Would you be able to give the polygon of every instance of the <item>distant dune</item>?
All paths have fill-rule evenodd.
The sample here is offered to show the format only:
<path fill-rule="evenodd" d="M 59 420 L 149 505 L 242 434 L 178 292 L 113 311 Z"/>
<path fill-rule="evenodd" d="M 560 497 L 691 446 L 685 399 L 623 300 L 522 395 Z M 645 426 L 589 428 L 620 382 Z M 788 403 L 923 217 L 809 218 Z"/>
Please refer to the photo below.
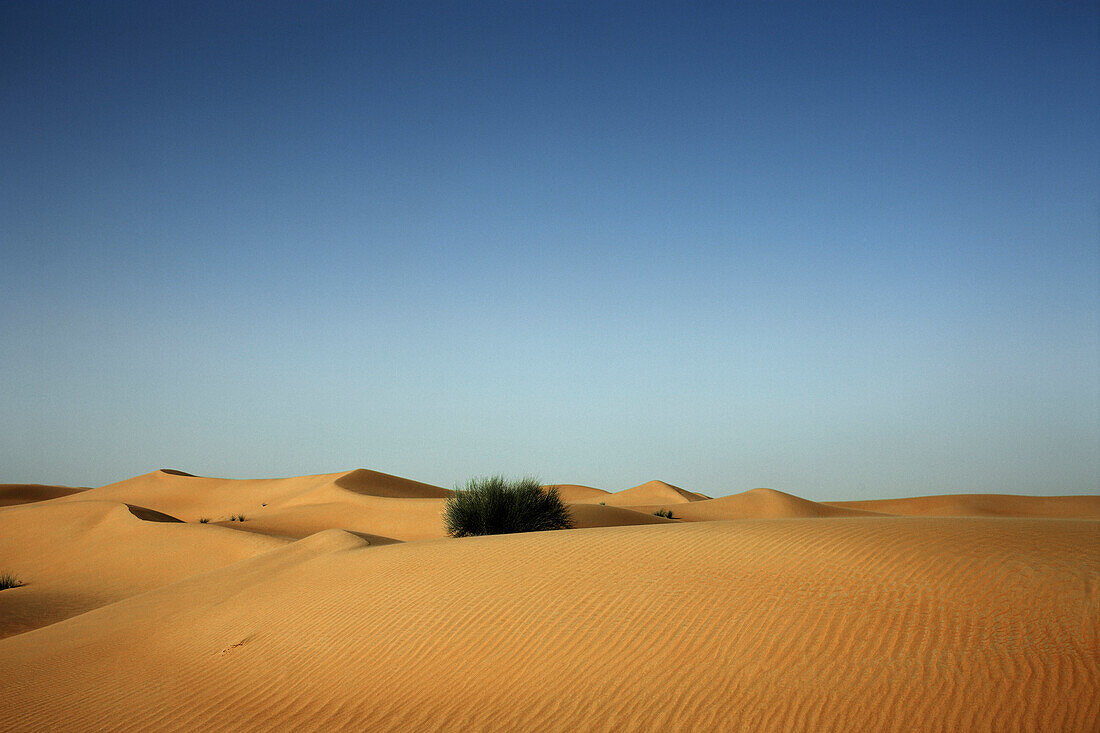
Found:
<path fill-rule="evenodd" d="M 707 521 L 733 519 L 774 518 L 803 518 L 857 516 L 883 516 L 874 512 L 817 503 L 775 490 L 761 488 L 730 496 L 669 505 L 635 507 L 640 511 L 653 511 L 664 508 L 670 508 L 676 518 L 692 521 Z"/>
<path fill-rule="evenodd" d="M 890 514 L 916 516 L 966 516 L 1100 519 L 1100 495 L 1083 495 L 1046 497 L 1000 494 L 959 494 L 896 499 L 838 502 L 829 502 L 828 506 L 865 510 Z"/>
<path fill-rule="evenodd" d="M 560 487 L 578 528 L 574 530 L 455 539 L 444 537 L 441 515 L 448 489 L 361 469 L 285 479 L 231 480 L 160 471 L 77 493 L 13 489 L 24 500 L 0 509 L 0 568 L 23 583 L 0 592 L 0 675 L 5 683 L 0 730 L 538 730 L 561 731 L 646 730 L 1022 730 L 1093 731 L 1100 714 L 1100 497 L 948 496 L 822 504 L 765 488 L 713 499 L 657 480 L 615 493 L 577 485 Z M 674 519 L 653 516 L 657 509 L 671 509 Z"/>
<path fill-rule="evenodd" d="M 555 486 L 563 501 L 570 502 L 580 502 L 589 501 L 598 502 L 604 500 L 609 496 L 609 492 L 601 489 L 586 486 L 566 484 Z"/>
<path fill-rule="evenodd" d="M 661 481 L 654 480 L 632 488 L 602 496 L 595 496 L 580 498 L 576 501 L 593 502 L 604 502 L 608 505 L 615 506 L 639 506 L 677 504 L 703 500 L 707 498 L 701 494 L 691 492 Z"/>
<path fill-rule="evenodd" d="M 0 507 L 36 502 L 76 494 L 86 490 L 82 488 L 33 484 L 0 484 Z"/>

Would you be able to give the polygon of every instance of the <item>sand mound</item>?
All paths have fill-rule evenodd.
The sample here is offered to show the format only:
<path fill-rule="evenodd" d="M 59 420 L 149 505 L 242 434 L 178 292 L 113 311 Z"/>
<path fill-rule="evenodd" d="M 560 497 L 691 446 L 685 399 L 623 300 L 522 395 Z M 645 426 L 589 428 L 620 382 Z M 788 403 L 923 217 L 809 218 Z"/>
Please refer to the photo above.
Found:
<path fill-rule="evenodd" d="M 347 472 L 280 479 L 227 479 L 198 477 L 162 470 L 85 492 L 80 498 L 126 503 L 145 512 L 144 519 L 160 516 L 163 521 L 208 519 L 211 524 L 286 539 L 299 539 L 334 527 L 377 539 L 373 544 L 443 538 L 445 534 L 442 513 L 449 490 L 364 469 Z M 631 511 L 599 507 L 576 509 L 578 527 L 595 527 L 658 523 L 666 520 Z M 591 498 L 613 496 L 589 487 L 571 486 L 563 493 Z M 650 489 L 667 492 L 664 484 Z M 244 515 L 244 522 L 233 518 Z"/>
<path fill-rule="evenodd" d="M 663 524 L 434 541 L 367 548 L 352 534 L 330 531 L 34 631 L 0 641 L 0 679 L 6 680 L 0 727 L 24 730 L 152 729 L 582 730 L 1091 730 L 1100 713 L 1100 651 L 1096 610 L 1100 566 L 1100 523 L 1090 521 L 865 517 Z M 159 531 L 218 528 L 142 523 Z"/>
<path fill-rule="evenodd" d="M 661 481 L 654 480 L 632 488 L 598 497 L 579 499 L 586 503 L 604 501 L 607 505 L 618 506 L 643 506 L 677 504 L 698 501 L 705 499 L 703 495 L 688 491 Z"/>
<path fill-rule="evenodd" d="M 916 497 L 897 499 L 837 502 L 828 502 L 829 506 L 866 510 L 888 514 L 918 516 L 954 516 L 991 517 L 1100 519 L 1100 495 L 1082 495 L 1046 497 L 1000 494 L 959 494 Z"/>
<path fill-rule="evenodd" d="M 80 493 L 87 489 L 82 488 L 34 484 L 0 484 L 0 507 L 37 502 Z"/>
<path fill-rule="evenodd" d="M 739 519 L 795 518 L 810 518 L 860 516 L 885 516 L 874 512 L 822 504 L 772 489 L 760 488 L 734 495 L 680 504 L 643 507 L 633 507 L 638 511 L 650 512 L 660 509 L 670 509 L 675 518 L 690 521 L 705 521 Z"/>
<path fill-rule="evenodd" d="M 198 477 L 179 471 L 163 469 L 109 485 L 89 490 L 74 498 L 113 501 L 143 506 L 191 523 L 206 518 L 215 522 L 240 514 L 251 517 L 291 506 L 345 502 L 355 508 L 359 499 L 382 498 L 402 499 L 447 497 L 451 492 L 445 489 L 365 469 L 281 479 L 233 479 Z"/>
<path fill-rule="evenodd" d="M 601 489 L 581 485 L 567 484 L 560 484 L 555 486 L 561 499 L 567 503 L 587 502 L 590 501 L 595 503 L 606 500 L 610 493 Z"/>
<path fill-rule="evenodd" d="M 0 593 L 0 637 L 49 624 L 213 568 L 220 567 L 286 543 L 269 538 L 249 535 L 206 525 L 186 525 L 158 512 L 115 502 L 98 501 L 44 502 L 0 509 L 0 570 L 15 574 L 25 585 Z"/>
<path fill-rule="evenodd" d="M 625 508 L 592 504 L 575 503 L 568 506 L 575 528 L 609 527 L 669 523 L 673 520 L 655 516 L 650 512 L 641 512 Z"/>
<path fill-rule="evenodd" d="M 442 517 L 444 499 L 403 499 L 352 495 L 353 499 L 342 500 L 320 503 L 307 503 L 272 509 L 263 509 L 247 516 L 244 522 L 218 521 L 220 525 L 252 532 L 259 532 L 287 538 L 302 538 L 327 529 L 341 529 L 357 533 L 374 535 L 393 541 L 405 541 L 441 538 L 445 536 Z"/>
<path fill-rule="evenodd" d="M 402 498 L 446 498 L 453 492 L 447 489 L 361 468 L 350 472 L 334 480 L 333 484 L 338 487 L 359 494 L 383 497 Z"/>

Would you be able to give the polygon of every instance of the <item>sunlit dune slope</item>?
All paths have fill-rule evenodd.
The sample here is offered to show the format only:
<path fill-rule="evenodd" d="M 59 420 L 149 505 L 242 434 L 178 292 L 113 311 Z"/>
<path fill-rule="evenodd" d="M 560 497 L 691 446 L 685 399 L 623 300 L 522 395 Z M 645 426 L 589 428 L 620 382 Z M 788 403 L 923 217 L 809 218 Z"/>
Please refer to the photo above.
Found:
<path fill-rule="evenodd" d="M 675 518 L 690 521 L 705 521 L 735 519 L 794 518 L 808 518 L 858 516 L 885 516 L 877 513 L 822 504 L 771 489 L 760 488 L 730 496 L 669 505 L 631 507 L 639 512 L 650 512 L 660 509 L 671 509 Z"/>
<path fill-rule="evenodd" d="M 79 493 L 86 490 L 83 488 L 34 484 L 0 484 L 0 507 L 43 501 Z"/>
<path fill-rule="evenodd" d="M 896 515 L 925 516 L 968 516 L 1100 519 L 1100 495 L 1080 495 L 1048 497 L 1000 494 L 958 494 L 879 500 L 828 502 L 828 506 L 865 510 Z"/>
<path fill-rule="evenodd" d="M 186 525 L 158 512 L 116 502 L 100 501 L 71 501 L 12 506 L 0 510 L 0 570 L 14 574 L 24 585 L 0 593 L 0 637 L 50 624 L 112 602 L 170 583 L 196 573 L 223 566 L 285 544 L 279 540 L 235 532 L 209 525 Z"/>
<path fill-rule="evenodd" d="M 867 517 L 682 523 L 510 535 L 369 547 L 350 534 L 333 530 L 33 632 L 0 640 L 0 679 L 7 680 L 0 727 L 24 730 L 158 729 L 555 730 L 1091 730 L 1100 713 L 1098 626 L 1100 523 L 1087 521 Z"/>

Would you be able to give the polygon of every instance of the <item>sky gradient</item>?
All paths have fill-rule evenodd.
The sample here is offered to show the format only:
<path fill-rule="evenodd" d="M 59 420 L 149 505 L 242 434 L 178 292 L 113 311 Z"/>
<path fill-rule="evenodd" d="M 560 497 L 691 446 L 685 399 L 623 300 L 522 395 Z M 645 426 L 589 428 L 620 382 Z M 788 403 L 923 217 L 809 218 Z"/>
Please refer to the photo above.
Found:
<path fill-rule="evenodd" d="M 879 4 L 545 3 L 7 3 L 0 9 L 0 481 L 100 485 L 163 467 L 225 477 L 277 477 L 365 467 L 444 486 L 496 472 L 619 490 L 655 478 L 717 497 L 764 485 L 821 501 L 959 492 L 1100 493 L 1100 7 L 1093 3 L 921 5 L 904 11 Z"/>

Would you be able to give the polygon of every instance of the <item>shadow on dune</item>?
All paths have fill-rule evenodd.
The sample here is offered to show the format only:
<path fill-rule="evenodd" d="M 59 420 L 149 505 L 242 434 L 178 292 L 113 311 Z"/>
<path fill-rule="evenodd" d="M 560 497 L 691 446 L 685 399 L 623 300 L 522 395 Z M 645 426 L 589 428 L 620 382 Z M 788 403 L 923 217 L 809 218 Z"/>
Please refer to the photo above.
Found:
<path fill-rule="evenodd" d="M 151 509 L 131 504 L 125 504 L 130 513 L 139 519 L 152 522 L 182 523 L 182 520 L 168 514 Z"/>

